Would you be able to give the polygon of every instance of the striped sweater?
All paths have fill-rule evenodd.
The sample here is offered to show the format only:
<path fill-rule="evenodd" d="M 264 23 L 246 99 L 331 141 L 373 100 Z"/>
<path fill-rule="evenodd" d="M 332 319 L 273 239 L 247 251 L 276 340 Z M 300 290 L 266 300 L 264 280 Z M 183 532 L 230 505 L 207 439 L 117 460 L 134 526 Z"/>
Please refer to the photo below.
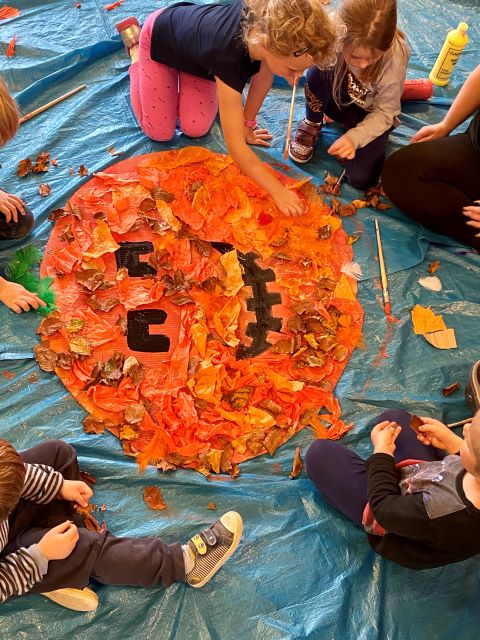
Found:
<path fill-rule="evenodd" d="M 35 543 L 28 548 L 22 548 L 3 556 L 2 551 L 8 543 L 9 525 L 8 519 L 0 522 L 0 603 L 11 597 L 21 595 L 29 591 L 35 583 L 41 580 L 47 571 L 48 561 Z M 40 504 L 46 504 L 50 502 L 58 495 L 63 483 L 63 476 L 47 465 L 33 464 L 25 464 L 26 473 L 21 498 Z"/>

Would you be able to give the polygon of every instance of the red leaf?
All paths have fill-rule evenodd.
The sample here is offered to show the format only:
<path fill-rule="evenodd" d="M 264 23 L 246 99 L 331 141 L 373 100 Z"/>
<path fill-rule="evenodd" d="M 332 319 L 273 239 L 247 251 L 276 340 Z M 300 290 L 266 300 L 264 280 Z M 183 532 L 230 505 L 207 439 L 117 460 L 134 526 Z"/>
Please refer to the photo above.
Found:
<path fill-rule="evenodd" d="M 20 14 L 20 10 L 19 9 L 7 6 L 5 6 L 0 8 L 0 20 L 11 18 L 19 15 Z"/>
<path fill-rule="evenodd" d="M 15 34 L 10 41 L 6 51 L 6 56 L 10 58 L 14 56 L 15 55 L 16 43 L 17 38 Z"/>
<path fill-rule="evenodd" d="M 104 9 L 108 11 L 110 11 L 122 5 L 124 1 L 125 0 L 117 0 L 117 1 L 110 4 L 104 6 Z"/>

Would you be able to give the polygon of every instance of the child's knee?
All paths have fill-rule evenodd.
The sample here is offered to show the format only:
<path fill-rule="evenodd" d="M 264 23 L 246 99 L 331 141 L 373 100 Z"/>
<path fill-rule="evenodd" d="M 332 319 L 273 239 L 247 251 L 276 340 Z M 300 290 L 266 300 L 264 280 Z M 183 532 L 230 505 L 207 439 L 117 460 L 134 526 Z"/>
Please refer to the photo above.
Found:
<path fill-rule="evenodd" d="M 143 131 L 150 139 L 156 142 L 167 142 L 171 141 L 174 137 L 175 133 L 175 123 L 169 125 L 167 124 L 152 123 L 148 121 L 143 120 L 140 124 Z"/>
<path fill-rule="evenodd" d="M 197 122 L 194 120 L 185 124 L 181 121 L 180 126 L 182 133 L 188 137 L 193 138 L 199 138 L 204 136 L 208 134 L 211 128 L 212 123 Z"/>
<path fill-rule="evenodd" d="M 49 442 L 49 446 L 53 449 L 55 453 L 55 457 L 58 463 L 63 464 L 69 461 L 76 460 L 77 454 L 75 448 L 67 442 L 60 440 L 53 440 Z"/>
<path fill-rule="evenodd" d="M 312 470 L 319 465 L 321 466 L 323 460 L 327 459 L 331 459 L 338 444 L 337 442 L 325 439 L 316 439 L 309 447 L 305 456 L 305 464 L 307 472 L 310 476 L 310 470 Z"/>

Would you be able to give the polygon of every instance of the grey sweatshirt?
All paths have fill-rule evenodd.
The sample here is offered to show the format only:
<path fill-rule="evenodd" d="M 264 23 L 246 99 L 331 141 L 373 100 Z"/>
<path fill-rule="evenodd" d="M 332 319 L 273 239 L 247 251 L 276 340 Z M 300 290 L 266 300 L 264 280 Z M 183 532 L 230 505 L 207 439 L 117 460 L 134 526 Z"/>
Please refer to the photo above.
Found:
<path fill-rule="evenodd" d="M 349 64 L 347 74 L 349 95 L 353 102 L 370 113 L 358 125 L 347 132 L 349 138 L 357 148 L 362 148 L 393 126 L 397 126 L 399 122 L 397 118 L 401 110 L 401 97 L 403 90 L 407 66 L 410 55 L 410 48 L 404 40 L 398 39 L 390 49 L 384 54 L 383 63 L 380 73 L 376 80 L 371 83 L 363 83 L 354 75 L 360 71 Z"/>

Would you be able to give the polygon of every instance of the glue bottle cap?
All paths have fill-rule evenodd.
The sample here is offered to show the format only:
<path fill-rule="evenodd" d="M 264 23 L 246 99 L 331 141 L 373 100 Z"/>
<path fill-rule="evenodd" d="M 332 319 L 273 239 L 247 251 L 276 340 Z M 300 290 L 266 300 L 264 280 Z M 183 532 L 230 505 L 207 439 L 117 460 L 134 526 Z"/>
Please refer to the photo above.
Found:
<path fill-rule="evenodd" d="M 458 30 L 464 33 L 466 33 L 468 30 L 468 24 L 464 22 L 461 22 L 458 26 Z"/>

